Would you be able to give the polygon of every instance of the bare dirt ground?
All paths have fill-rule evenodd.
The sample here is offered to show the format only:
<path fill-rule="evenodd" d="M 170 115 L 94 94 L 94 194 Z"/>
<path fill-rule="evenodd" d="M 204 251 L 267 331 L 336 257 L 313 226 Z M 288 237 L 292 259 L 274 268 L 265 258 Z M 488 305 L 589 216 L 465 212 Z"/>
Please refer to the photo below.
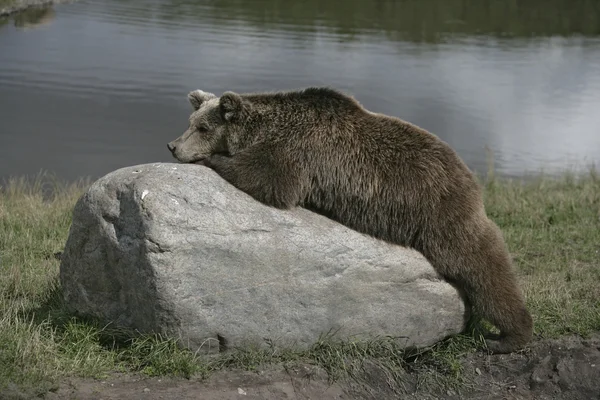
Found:
<path fill-rule="evenodd" d="M 466 382 L 460 392 L 446 389 L 440 391 L 423 384 L 419 373 L 401 372 L 402 387 L 393 384 L 388 373 L 366 363 L 360 378 L 330 384 L 324 371 L 309 365 L 270 366 L 257 372 L 237 371 L 224 371 L 213 374 L 208 380 L 192 379 L 154 378 L 116 374 L 103 381 L 88 379 L 70 379 L 64 381 L 53 391 L 41 396 L 46 399 L 105 399 L 149 400 L 162 399 L 203 399 L 207 400 L 254 399 L 399 399 L 556 399 L 561 400 L 600 399 L 600 333 L 586 339 L 575 336 L 534 342 L 529 348 L 521 353 L 505 355 L 471 354 L 462 360 Z M 0 393 L 0 398 L 24 398 L 22 394 Z"/>

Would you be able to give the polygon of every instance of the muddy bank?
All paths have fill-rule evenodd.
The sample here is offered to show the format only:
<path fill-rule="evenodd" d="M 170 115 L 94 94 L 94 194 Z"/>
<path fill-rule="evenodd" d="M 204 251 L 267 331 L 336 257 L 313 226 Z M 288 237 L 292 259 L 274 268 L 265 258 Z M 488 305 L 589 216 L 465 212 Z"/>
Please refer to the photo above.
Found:
<path fill-rule="evenodd" d="M 196 379 L 150 378 L 140 376 L 116 374 L 104 380 L 78 379 L 65 380 L 49 392 L 39 396 L 48 399 L 160 399 L 201 399 L 212 400 L 237 399 L 259 399 L 272 400 L 285 398 L 308 399 L 380 399 L 407 398 L 420 400 L 431 399 L 554 399 L 559 400 L 598 399 L 600 395 L 600 333 L 586 339 L 576 336 L 534 342 L 528 349 L 518 354 L 494 355 L 474 353 L 461 360 L 464 382 L 460 389 L 455 390 L 437 387 L 425 383 L 421 372 L 398 371 L 403 385 L 393 384 L 388 371 L 381 371 L 376 366 L 365 363 L 362 375 L 356 379 L 333 383 L 328 382 L 326 372 L 308 364 L 269 366 L 253 372 L 243 371 L 222 371 L 213 375 L 207 380 Z M 6 398 L 28 398 L 26 393 L 3 393 Z"/>
<path fill-rule="evenodd" d="M 5 17 L 14 14 L 33 8 L 40 8 L 47 7 L 51 5 L 56 4 L 65 3 L 75 1 L 73 0 L 7 0 L 0 0 L 0 17 Z"/>

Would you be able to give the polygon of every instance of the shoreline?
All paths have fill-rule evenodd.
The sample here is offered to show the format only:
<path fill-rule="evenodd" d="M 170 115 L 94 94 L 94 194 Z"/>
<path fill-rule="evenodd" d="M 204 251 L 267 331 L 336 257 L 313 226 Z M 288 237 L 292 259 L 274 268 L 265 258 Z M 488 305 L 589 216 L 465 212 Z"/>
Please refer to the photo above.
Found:
<path fill-rule="evenodd" d="M 52 5 L 66 3 L 74 1 L 75 0 L 15 0 L 9 1 L 7 5 L 2 5 L 2 2 L 0 0 L 0 18 L 5 17 L 9 17 L 16 14 L 20 13 L 32 8 L 40 8 L 52 6 Z"/>

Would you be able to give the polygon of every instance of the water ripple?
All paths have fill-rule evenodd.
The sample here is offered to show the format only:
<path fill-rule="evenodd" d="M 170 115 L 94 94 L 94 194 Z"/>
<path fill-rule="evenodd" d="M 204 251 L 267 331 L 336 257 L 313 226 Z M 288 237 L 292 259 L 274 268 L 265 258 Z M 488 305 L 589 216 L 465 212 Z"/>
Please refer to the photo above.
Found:
<path fill-rule="evenodd" d="M 576 37 L 554 36 L 547 37 L 484 35 L 467 31 L 481 29 L 477 17 L 460 25 L 444 24 L 445 31 L 431 32 L 428 19 L 438 14 L 424 12 L 410 19 L 389 0 L 377 4 L 385 7 L 379 13 L 357 1 L 305 4 L 317 8 L 313 13 L 276 0 L 222 1 L 113 0 L 99 1 L 85 0 L 57 7 L 53 19 L 36 29 L 20 30 L 8 24 L 0 28 L 0 174 L 18 174 L 48 168 L 62 174 L 98 175 L 131 162 L 149 162 L 168 157 L 163 150 L 166 139 L 183 129 L 190 108 L 185 95 L 195 88 L 221 93 L 226 90 L 246 91 L 284 89 L 323 84 L 350 91 L 368 108 L 404 118 L 433 131 L 455 148 L 476 171 L 486 169 L 485 148 L 490 147 L 496 156 L 498 172 L 511 175 L 542 168 L 552 171 L 575 161 L 600 161 L 600 39 L 589 35 Z M 401 2 L 406 6 L 418 6 L 416 2 Z M 451 32 L 451 27 L 459 27 L 463 31 Z"/>

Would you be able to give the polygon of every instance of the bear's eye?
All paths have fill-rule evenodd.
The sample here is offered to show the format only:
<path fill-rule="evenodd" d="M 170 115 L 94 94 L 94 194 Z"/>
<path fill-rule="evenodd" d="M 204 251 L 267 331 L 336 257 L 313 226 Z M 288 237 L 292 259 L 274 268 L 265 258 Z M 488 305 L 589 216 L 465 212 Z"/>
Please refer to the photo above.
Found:
<path fill-rule="evenodd" d="M 199 127 L 197 128 L 200 133 L 204 133 L 209 131 L 208 127 L 204 125 L 199 125 L 201 126 L 197 126 Z"/>

